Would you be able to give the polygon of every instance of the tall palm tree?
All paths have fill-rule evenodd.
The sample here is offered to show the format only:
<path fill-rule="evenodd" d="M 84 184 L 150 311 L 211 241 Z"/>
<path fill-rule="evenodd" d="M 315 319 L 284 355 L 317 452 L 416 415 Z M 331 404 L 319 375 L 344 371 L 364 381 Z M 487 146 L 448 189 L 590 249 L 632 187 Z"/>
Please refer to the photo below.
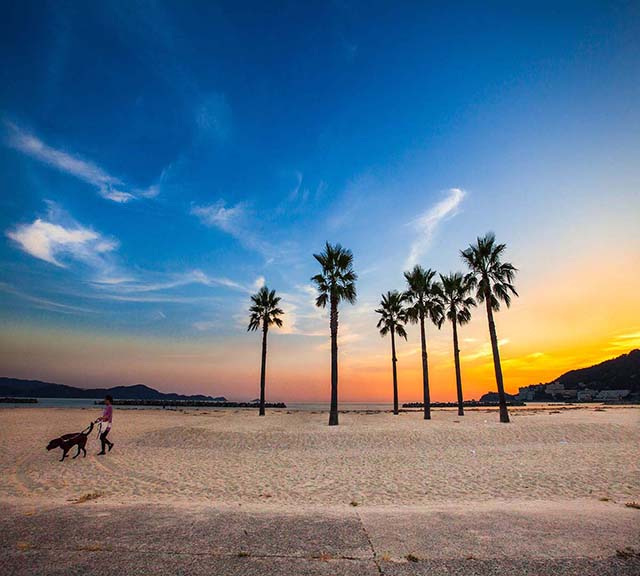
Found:
<path fill-rule="evenodd" d="M 313 255 L 322 268 L 322 272 L 311 278 L 319 291 L 315 302 L 318 307 L 325 308 L 328 302 L 330 309 L 331 359 L 331 403 L 329 425 L 338 425 L 338 346 L 337 342 L 338 326 L 338 306 L 340 301 L 344 300 L 352 304 L 356 302 L 356 289 L 355 284 L 357 276 L 353 269 L 353 255 L 351 251 L 344 248 L 339 244 L 332 245 L 327 242 L 322 253 Z"/>
<path fill-rule="evenodd" d="M 453 330 L 453 339 L 456 382 L 458 405 L 458 416 L 464 416 L 463 400 L 458 339 L 457 329 L 458 325 L 463 325 L 468 323 L 471 319 L 471 313 L 470 308 L 476 305 L 475 300 L 469 295 L 473 287 L 473 278 L 471 274 L 465 276 L 458 272 L 447 275 L 440 275 L 442 284 L 444 305 L 446 317 L 451 321 Z"/>
<path fill-rule="evenodd" d="M 261 327 L 263 332 L 262 343 L 262 355 L 260 389 L 260 399 L 259 416 L 265 416 L 265 388 L 267 345 L 267 334 L 270 326 L 275 325 L 280 328 L 283 324 L 280 316 L 284 314 L 283 310 L 278 307 L 281 298 L 277 296 L 275 290 L 270 291 L 265 285 L 258 292 L 251 297 L 252 304 L 250 308 L 250 315 L 248 331 L 253 331 L 257 330 Z"/>
<path fill-rule="evenodd" d="M 430 319 L 439 329 L 443 322 L 443 308 L 441 298 L 441 287 L 438 282 L 433 281 L 436 272 L 430 269 L 425 270 L 417 264 L 412 270 L 404 273 L 408 288 L 405 294 L 408 304 L 406 309 L 408 320 L 413 323 L 419 322 L 420 329 L 422 356 L 423 390 L 424 419 L 431 419 L 427 346 L 425 326 L 425 319 Z"/>
<path fill-rule="evenodd" d="M 395 342 L 395 334 L 406 339 L 407 339 L 407 334 L 404 327 L 407 321 L 407 314 L 403 306 L 405 295 L 395 290 L 382 295 L 380 304 L 381 308 L 374 310 L 381 316 L 377 324 L 381 336 L 391 333 L 392 361 L 393 385 L 394 407 L 393 412 L 396 416 L 399 412 L 398 403 L 397 367 L 396 366 L 397 362 Z"/>
<path fill-rule="evenodd" d="M 499 400 L 501 422 L 508 423 L 509 419 L 506 403 L 496 330 L 493 316 L 493 312 L 499 311 L 501 302 L 505 303 L 508 308 L 511 302 L 511 294 L 518 296 L 513 283 L 517 269 L 510 263 L 500 261 L 506 248 L 506 244 L 496 244 L 494 233 L 488 233 L 482 238 L 478 237 L 476 245 L 470 245 L 466 250 L 461 251 L 461 255 L 473 274 L 476 291 L 476 296 L 479 302 L 484 302 L 486 306 Z"/>

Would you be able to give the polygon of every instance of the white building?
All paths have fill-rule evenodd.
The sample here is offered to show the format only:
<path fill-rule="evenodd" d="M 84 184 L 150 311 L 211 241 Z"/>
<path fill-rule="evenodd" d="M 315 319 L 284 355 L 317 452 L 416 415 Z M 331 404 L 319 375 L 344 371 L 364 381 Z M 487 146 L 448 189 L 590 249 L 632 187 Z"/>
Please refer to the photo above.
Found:
<path fill-rule="evenodd" d="M 630 394 L 630 390 L 623 389 L 621 390 L 603 390 L 599 392 L 595 398 L 597 400 L 607 401 L 608 400 L 620 400 L 626 397 Z"/>

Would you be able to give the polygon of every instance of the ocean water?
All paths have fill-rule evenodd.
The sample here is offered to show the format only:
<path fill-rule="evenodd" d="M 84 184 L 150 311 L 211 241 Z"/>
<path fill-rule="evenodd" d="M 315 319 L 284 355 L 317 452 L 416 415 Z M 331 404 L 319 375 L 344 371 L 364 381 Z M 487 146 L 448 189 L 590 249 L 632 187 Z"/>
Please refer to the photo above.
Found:
<path fill-rule="evenodd" d="M 24 403 L 0 403 L 0 409 L 5 408 L 49 408 L 53 407 L 66 408 L 80 408 L 95 407 L 94 402 L 97 400 L 102 400 L 102 398 L 91 399 L 83 398 L 37 398 L 38 402 L 37 404 Z"/>
<path fill-rule="evenodd" d="M 38 404 L 6 403 L 0 403 L 0 409 L 7 408 L 92 408 L 101 409 L 101 406 L 96 406 L 94 402 L 102 400 L 102 398 L 91 399 L 81 398 L 38 398 Z M 392 410 L 393 406 L 392 403 L 357 403 L 341 402 L 339 405 L 339 411 Z M 285 402 L 287 408 L 282 410 L 329 412 L 330 403 L 289 403 Z M 116 406 L 117 410 L 126 409 L 163 409 L 162 407 L 156 406 Z M 216 407 L 181 407 L 181 409 L 198 410 L 209 410 Z M 235 410 L 237 408 L 216 408 L 221 409 Z M 167 409 L 173 409 L 176 407 L 166 408 Z M 243 410 L 250 410 L 246 408 Z"/>

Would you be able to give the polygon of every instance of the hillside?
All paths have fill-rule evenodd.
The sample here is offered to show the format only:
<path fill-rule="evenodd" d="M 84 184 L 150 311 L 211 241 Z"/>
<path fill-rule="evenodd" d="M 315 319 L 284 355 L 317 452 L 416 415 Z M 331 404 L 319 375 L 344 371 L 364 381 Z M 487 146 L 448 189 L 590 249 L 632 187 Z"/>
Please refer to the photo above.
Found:
<path fill-rule="evenodd" d="M 563 374 L 551 382 L 538 384 L 520 388 L 518 398 L 527 401 L 569 400 L 587 401 L 592 400 L 614 400 L 637 401 L 640 397 L 640 350 L 636 350 L 590 367 L 572 370 Z"/>
<path fill-rule="evenodd" d="M 108 393 L 116 399 L 176 400 L 193 400 L 226 401 L 224 397 L 214 397 L 203 395 L 184 395 L 173 393 L 163 393 L 145 385 L 140 384 L 107 388 L 84 389 L 65 385 L 34 380 L 25 380 L 13 378 L 0 377 L 0 397 L 29 397 L 52 398 L 103 398 Z"/>
<path fill-rule="evenodd" d="M 636 349 L 626 354 L 590 367 L 568 371 L 553 382 L 560 382 L 567 389 L 589 388 L 599 390 L 629 389 L 633 392 L 640 392 L 640 350 Z"/>

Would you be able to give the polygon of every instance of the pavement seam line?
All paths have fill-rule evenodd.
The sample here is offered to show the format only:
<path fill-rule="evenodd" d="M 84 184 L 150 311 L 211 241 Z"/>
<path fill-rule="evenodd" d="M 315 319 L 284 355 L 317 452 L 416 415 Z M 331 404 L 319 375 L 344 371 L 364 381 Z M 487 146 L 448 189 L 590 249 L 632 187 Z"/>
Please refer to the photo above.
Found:
<path fill-rule="evenodd" d="M 52 552 L 56 551 L 73 552 L 100 553 L 106 553 L 121 552 L 139 554 L 162 554 L 178 556 L 182 555 L 187 556 L 209 556 L 217 558 L 232 558 L 277 559 L 300 560 L 324 562 L 329 561 L 337 561 L 368 562 L 372 558 L 359 558 L 346 555 L 326 558 L 319 556 L 308 555 L 266 554 L 252 554 L 249 552 L 246 556 L 242 556 L 237 553 L 193 552 L 170 550 L 149 549 L 143 550 L 113 547 L 106 547 L 99 549 L 93 549 L 85 547 L 74 547 L 66 548 L 58 546 L 54 547 L 36 546 L 30 546 L 26 549 L 17 551 L 24 552 L 37 552 L 41 551 Z"/>
<path fill-rule="evenodd" d="M 354 512 L 359 521 L 364 534 L 371 549 L 373 561 L 380 575 L 383 575 L 384 573 L 380 564 L 378 560 L 376 552 L 374 546 L 362 519 L 360 515 L 357 510 Z"/>

